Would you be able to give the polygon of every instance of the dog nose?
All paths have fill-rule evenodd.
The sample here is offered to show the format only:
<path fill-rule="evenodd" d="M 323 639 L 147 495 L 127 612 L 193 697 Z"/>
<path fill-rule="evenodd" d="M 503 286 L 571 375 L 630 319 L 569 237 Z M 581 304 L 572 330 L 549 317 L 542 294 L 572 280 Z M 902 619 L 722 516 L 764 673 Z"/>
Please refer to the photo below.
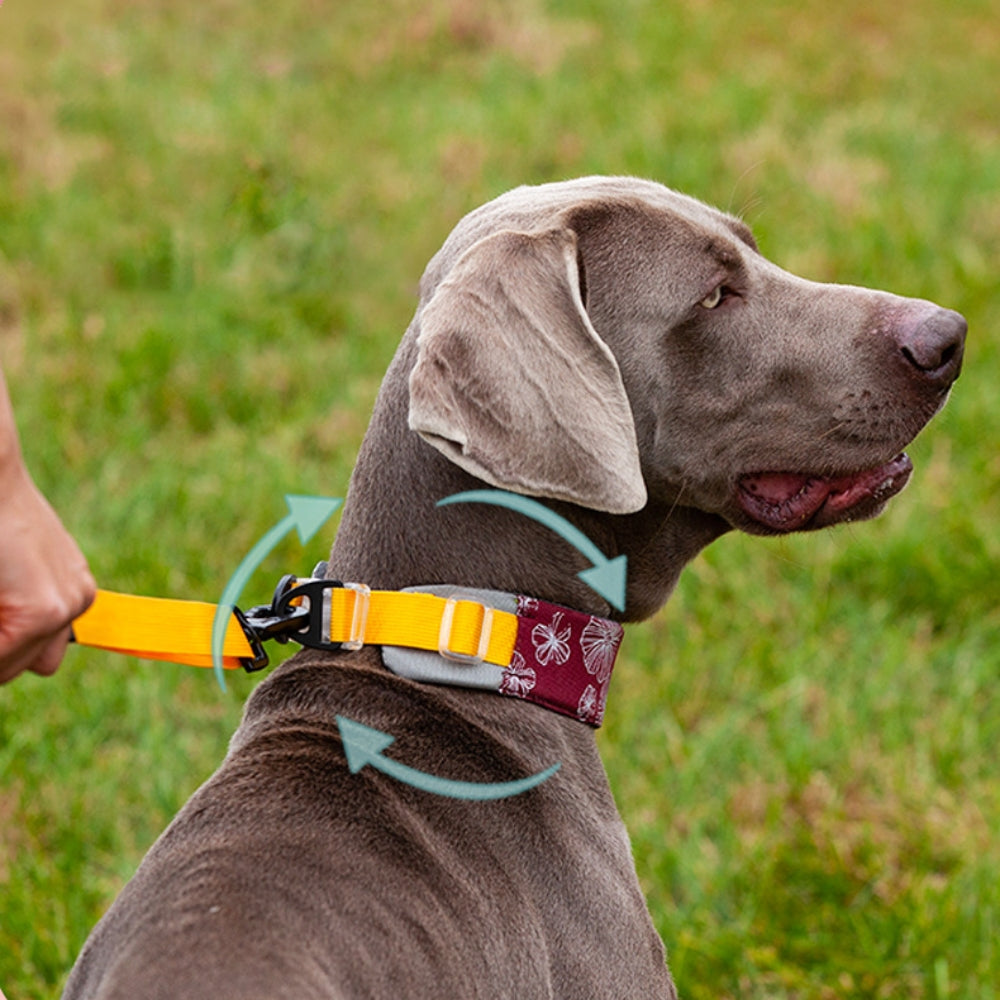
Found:
<path fill-rule="evenodd" d="M 932 383 L 942 386 L 950 385 L 958 376 L 961 366 L 967 327 L 966 319 L 960 313 L 935 306 L 930 312 L 904 325 L 898 340 L 899 348 L 904 359 L 920 376 Z"/>

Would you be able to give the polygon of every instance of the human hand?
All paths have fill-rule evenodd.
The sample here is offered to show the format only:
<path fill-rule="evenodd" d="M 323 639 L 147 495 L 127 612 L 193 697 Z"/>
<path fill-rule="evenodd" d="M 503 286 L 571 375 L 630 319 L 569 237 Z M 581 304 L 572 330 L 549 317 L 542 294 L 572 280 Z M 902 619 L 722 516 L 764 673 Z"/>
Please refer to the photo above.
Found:
<path fill-rule="evenodd" d="M 0 684 L 7 682 L 27 669 L 46 676 L 54 673 L 62 659 L 70 636 L 70 623 L 87 609 L 94 598 L 95 584 L 83 555 L 51 507 L 34 485 L 23 465 L 0 477 Z"/>

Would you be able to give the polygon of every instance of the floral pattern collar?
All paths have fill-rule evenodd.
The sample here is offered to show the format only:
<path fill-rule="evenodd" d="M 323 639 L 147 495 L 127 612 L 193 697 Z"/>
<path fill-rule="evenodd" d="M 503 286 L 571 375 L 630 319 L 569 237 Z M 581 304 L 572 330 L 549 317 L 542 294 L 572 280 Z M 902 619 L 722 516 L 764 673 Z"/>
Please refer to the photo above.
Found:
<path fill-rule="evenodd" d="M 521 698 L 597 727 L 603 720 L 612 670 L 623 636 L 623 629 L 619 623 L 528 597 L 517 596 L 518 632 L 511 663 L 504 670 L 499 689 L 500 693 Z"/>
<path fill-rule="evenodd" d="M 487 663 L 470 666 L 453 663 L 436 654 L 383 645 L 383 661 L 391 671 L 417 681 L 486 690 L 530 702 L 598 728 L 603 721 L 613 667 L 624 633 L 619 623 L 530 597 L 490 591 L 470 591 L 463 587 L 460 593 L 474 597 L 491 607 L 517 614 L 517 631 L 510 662 L 503 667 Z M 459 588 L 437 587 L 406 588 L 448 596 Z"/>

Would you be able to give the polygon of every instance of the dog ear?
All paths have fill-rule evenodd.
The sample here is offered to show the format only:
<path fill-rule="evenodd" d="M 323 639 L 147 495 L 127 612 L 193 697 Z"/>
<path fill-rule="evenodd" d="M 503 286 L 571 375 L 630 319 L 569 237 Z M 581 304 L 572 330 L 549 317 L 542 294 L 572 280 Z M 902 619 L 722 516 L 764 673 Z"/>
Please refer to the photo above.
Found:
<path fill-rule="evenodd" d="M 479 241 L 460 258 L 419 315 L 418 358 L 410 377 L 409 426 L 452 461 L 492 486 L 523 494 L 567 501 L 593 509 L 619 514 L 635 512 L 647 503 L 634 422 L 617 361 L 592 326 L 581 297 L 575 233 L 561 228 L 536 233 L 500 232 Z"/>

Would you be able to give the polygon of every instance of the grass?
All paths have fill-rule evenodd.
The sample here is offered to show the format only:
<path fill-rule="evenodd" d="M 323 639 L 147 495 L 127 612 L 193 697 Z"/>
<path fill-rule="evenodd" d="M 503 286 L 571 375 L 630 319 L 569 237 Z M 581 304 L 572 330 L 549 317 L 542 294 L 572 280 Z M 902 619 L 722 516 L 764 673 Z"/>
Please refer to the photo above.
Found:
<path fill-rule="evenodd" d="M 1000 653 L 997 401 L 992 379 L 1000 361 L 995 266 L 1000 254 L 1000 160 L 995 103 L 1000 44 L 996 4 L 980 0 L 840 3 L 449 0 L 323 5 L 297 0 L 260 9 L 219 0 L 179 3 L 84 0 L 55 8 L 9 0 L 0 8 L 0 350 L 31 468 L 109 588 L 215 600 L 244 552 L 282 515 L 284 492 L 343 494 L 380 377 L 412 312 L 419 272 L 461 214 L 512 185 L 596 172 L 644 174 L 746 215 L 769 256 L 812 278 L 881 286 L 962 309 L 972 330 L 966 371 L 947 410 L 914 445 L 915 481 L 880 522 L 780 542 L 727 536 L 692 564 L 664 612 L 630 631 L 601 742 L 653 914 L 686 998 L 975 998 L 1000 994 L 1000 782 L 996 774 Z M 210 674 L 73 650 L 55 680 L 27 677 L 0 691 L 0 984 L 11 1000 L 54 998 L 85 936 L 170 816 L 219 761 L 254 680 L 237 676 L 221 697 Z M 326 553 L 289 542 L 262 569 L 256 601 L 283 570 L 308 568 Z"/>

